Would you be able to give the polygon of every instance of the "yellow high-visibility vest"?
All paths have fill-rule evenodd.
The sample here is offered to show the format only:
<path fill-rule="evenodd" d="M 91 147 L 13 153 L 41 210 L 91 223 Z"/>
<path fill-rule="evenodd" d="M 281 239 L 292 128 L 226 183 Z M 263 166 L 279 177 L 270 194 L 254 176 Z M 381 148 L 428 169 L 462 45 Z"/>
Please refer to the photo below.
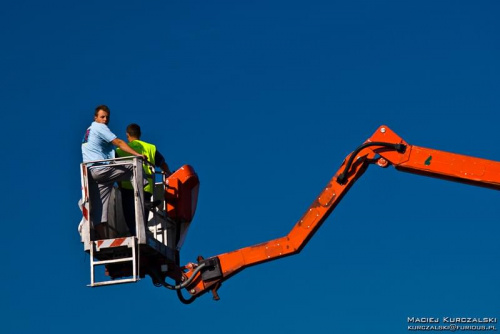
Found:
<path fill-rule="evenodd" d="M 155 161 L 156 146 L 152 144 L 139 140 L 135 140 L 127 144 L 138 153 L 145 155 L 150 163 L 154 165 Z M 144 189 L 144 191 L 153 194 L 153 186 L 155 181 L 151 172 L 150 168 L 143 164 L 143 170 L 149 182 L 147 186 Z M 117 156 L 121 157 L 132 156 L 130 154 L 118 148 L 117 147 L 116 152 Z M 123 189 L 133 189 L 132 184 L 128 181 L 124 181 L 120 183 Z"/>

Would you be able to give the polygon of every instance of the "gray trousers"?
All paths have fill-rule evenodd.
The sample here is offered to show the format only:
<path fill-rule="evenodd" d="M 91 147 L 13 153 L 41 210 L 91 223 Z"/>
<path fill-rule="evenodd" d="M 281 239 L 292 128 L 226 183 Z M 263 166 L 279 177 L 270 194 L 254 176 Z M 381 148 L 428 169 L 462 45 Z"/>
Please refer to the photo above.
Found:
<path fill-rule="evenodd" d="M 89 175 L 89 191 L 91 208 L 90 211 L 91 220 L 94 227 L 102 222 L 108 222 L 108 209 L 111 192 L 114 183 L 120 181 L 131 181 L 133 177 L 133 165 L 120 165 L 118 166 L 102 166 L 91 168 Z"/>

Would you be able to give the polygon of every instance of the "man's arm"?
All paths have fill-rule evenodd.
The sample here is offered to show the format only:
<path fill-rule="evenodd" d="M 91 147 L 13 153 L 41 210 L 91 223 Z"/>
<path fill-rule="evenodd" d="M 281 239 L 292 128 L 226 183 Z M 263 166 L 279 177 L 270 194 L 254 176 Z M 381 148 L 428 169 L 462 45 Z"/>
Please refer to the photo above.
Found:
<path fill-rule="evenodd" d="M 167 166 L 166 162 L 163 162 L 160 167 L 166 174 L 167 177 L 173 173 L 169 170 L 168 164 Z"/>
<path fill-rule="evenodd" d="M 112 143 L 112 144 L 118 147 L 125 152 L 135 156 L 141 157 L 145 160 L 147 160 L 146 156 L 142 155 L 143 154 L 138 153 L 129 146 L 122 140 L 118 138 L 116 138 L 110 142 Z"/>
<path fill-rule="evenodd" d="M 172 174 L 162 154 L 157 150 L 156 149 L 155 156 L 155 164 L 156 166 L 161 168 L 166 175 L 167 177 Z"/>

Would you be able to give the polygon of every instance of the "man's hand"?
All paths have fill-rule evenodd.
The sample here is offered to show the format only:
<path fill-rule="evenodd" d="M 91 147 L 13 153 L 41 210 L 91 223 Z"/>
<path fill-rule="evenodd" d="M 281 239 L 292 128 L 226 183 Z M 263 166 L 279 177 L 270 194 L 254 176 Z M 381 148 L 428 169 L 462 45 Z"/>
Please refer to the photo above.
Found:
<path fill-rule="evenodd" d="M 112 144 L 118 147 L 125 152 L 135 156 L 142 157 L 144 161 L 147 161 L 147 157 L 144 155 L 139 153 L 134 150 L 126 143 L 122 140 L 118 138 L 116 138 L 112 141 L 111 142 Z"/>

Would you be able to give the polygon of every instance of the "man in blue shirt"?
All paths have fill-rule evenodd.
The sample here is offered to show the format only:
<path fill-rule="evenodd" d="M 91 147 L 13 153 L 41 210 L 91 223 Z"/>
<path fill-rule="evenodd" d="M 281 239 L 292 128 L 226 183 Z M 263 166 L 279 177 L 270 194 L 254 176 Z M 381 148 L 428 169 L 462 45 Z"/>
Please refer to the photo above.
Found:
<path fill-rule="evenodd" d="M 88 176 L 90 204 L 91 204 L 91 221 L 95 231 L 95 238 L 100 239 L 106 239 L 108 236 L 107 230 L 108 206 L 111 192 L 114 182 L 127 180 L 131 180 L 133 174 L 131 165 L 123 166 L 109 166 L 109 162 L 93 163 Z M 86 131 L 82 143 L 82 150 L 83 162 L 96 161 L 115 158 L 114 148 L 115 146 L 128 153 L 134 156 L 139 156 L 146 160 L 146 157 L 129 147 L 126 142 L 120 139 L 110 131 L 107 125 L 110 118 L 110 109 L 105 105 L 101 105 L 95 108 L 94 121 Z"/>

